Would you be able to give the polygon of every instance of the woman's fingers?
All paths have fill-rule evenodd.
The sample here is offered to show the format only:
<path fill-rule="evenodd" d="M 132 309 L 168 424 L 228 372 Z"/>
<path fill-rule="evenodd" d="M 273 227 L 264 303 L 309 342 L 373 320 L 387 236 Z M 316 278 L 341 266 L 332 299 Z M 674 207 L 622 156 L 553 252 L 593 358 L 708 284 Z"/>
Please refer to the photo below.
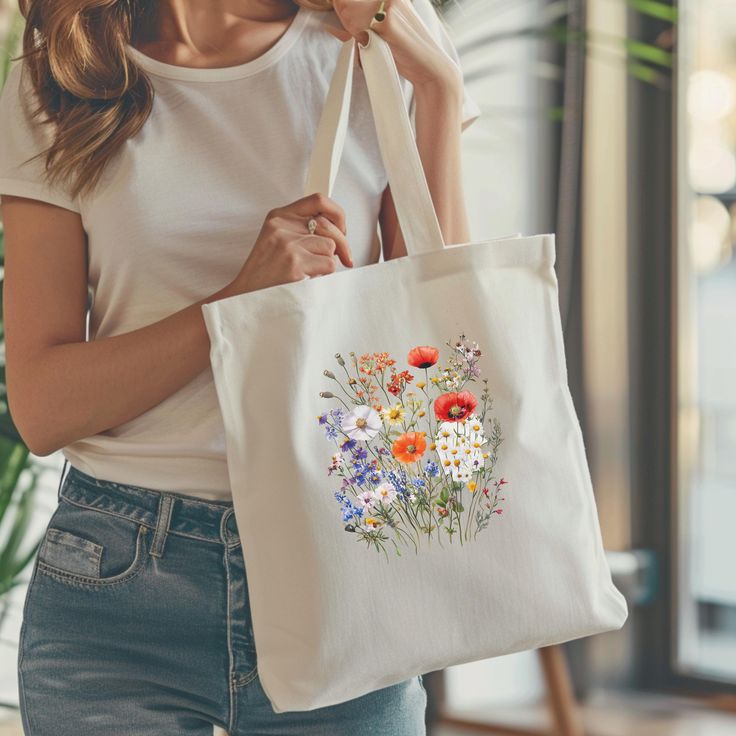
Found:
<path fill-rule="evenodd" d="M 313 253 L 321 254 L 337 255 L 345 267 L 353 267 L 352 254 L 345 234 L 332 222 L 324 216 L 319 215 L 314 218 L 317 222 L 317 226 L 313 235 L 302 241 L 302 245 Z M 325 250 L 331 247 L 330 253 Z M 300 223 L 304 228 L 304 221 Z"/>
<path fill-rule="evenodd" d="M 305 233 L 305 237 L 299 243 L 308 250 L 321 255 L 325 255 L 325 244 L 319 241 L 327 238 L 334 242 L 329 256 L 336 254 L 346 267 L 352 267 L 354 264 L 346 236 L 346 221 L 344 209 L 331 198 L 318 191 L 299 199 L 283 207 L 276 208 L 271 211 L 272 216 L 285 220 L 289 220 L 290 226 L 296 233 Z M 307 223 L 312 217 L 316 220 L 317 226 L 314 233 L 310 234 L 307 228 Z"/>
<path fill-rule="evenodd" d="M 321 214 L 331 221 L 345 234 L 346 230 L 345 214 L 343 208 L 335 201 L 320 192 L 317 192 L 301 198 L 288 205 L 286 208 L 276 208 L 282 210 L 287 210 L 292 213 L 308 219 L 310 217 L 316 217 L 316 215 Z"/>

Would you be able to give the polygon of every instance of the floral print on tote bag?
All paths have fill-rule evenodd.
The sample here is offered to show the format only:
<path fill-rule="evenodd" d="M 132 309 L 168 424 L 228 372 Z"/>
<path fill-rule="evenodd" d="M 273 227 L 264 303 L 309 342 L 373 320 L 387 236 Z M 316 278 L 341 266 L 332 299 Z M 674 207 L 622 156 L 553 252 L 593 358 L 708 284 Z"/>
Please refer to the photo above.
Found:
<path fill-rule="evenodd" d="M 333 495 L 338 501 L 345 530 L 383 553 L 390 542 L 399 556 L 403 546 L 418 552 L 422 543 L 443 545 L 443 540 L 469 542 L 488 526 L 493 516 L 502 514 L 506 480 L 495 475 L 502 435 L 499 419 L 491 416 L 492 402 L 485 378 L 479 399 L 471 388 L 480 378 L 479 360 L 482 354 L 478 344 L 462 335 L 455 343 L 446 342 L 450 355 L 445 366 L 440 366 L 440 350 L 431 346 L 415 346 L 407 354 L 408 369 L 399 371 L 388 353 L 349 354 L 348 361 L 337 352 L 338 373 L 326 369 L 323 374 L 334 382 L 333 390 L 320 392 L 321 397 L 337 401 L 339 405 L 317 416 L 327 438 L 337 446 L 326 473 L 341 478 L 341 486 Z"/>

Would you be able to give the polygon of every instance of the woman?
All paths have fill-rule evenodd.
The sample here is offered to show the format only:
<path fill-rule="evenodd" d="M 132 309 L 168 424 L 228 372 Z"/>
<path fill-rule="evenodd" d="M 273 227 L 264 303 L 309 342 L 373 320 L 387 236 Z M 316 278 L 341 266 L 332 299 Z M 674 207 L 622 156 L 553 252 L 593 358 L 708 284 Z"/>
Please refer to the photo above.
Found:
<path fill-rule="evenodd" d="M 389 0 L 379 22 L 374 0 L 335 0 L 335 6 L 285 0 L 126 0 L 25 0 L 24 58 L 14 66 L 0 100 L 0 189 L 5 235 L 5 320 L 8 399 L 16 425 L 31 451 L 42 456 L 61 449 L 70 469 L 60 480 L 59 503 L 48 525 L 25 600 L 18 666 L 22 719 L 28 735 L 207 734 L 217 725 L 233 736 L 251 734 L 381 734 L 403 736 L 424 733 L 425 692 L 418 677 L 333 706 L 305 712 L 274 713 L 258 677 L 245 571 L 228 483 L 224 433 L 209 363 L 209 344 L 200 305 L 227 296 L 406 255 L 377 143 L 361 70 L 356 70 L 349 134 L 332 199 L 320 193 L 300 197 L 314 133 L 342 39 L 365 40 L 368 25 L 388 41 L 405 85 L 422 160 L 446 243 L 470 240 L 460 178 L 460 133 L 480 112 L 463 87 L 458 56 L 428 0 Z"/>

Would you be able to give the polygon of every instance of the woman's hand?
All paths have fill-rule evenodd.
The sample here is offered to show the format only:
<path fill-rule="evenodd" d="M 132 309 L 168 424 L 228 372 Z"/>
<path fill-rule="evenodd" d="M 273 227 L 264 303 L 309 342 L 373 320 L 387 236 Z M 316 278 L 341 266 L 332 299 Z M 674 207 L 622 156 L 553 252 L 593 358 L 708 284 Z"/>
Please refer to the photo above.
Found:
<path fill-rule="evenodd" d="M 352 255 L 346 236 L 345 211 L 336 201 L 320 193 L 314 193 L 272 210 L 268 212 L 256 241 L 240 271 L 232 283 L 229 293 L 243 293 L 283 283 L 298 281 L 305 278 L 328 274 L 336 270 L 336 257 L 347 267 L 353 267 Z M 309 233 L 306 226 L 310 216 L 318 222 L 314 234 Z"/>
<path fill-rule="evenodd" d="M 342 41 L 355 37 L 364 46 L 369 39 L 365 29 L 370 27 L 389 44 L 398 72 L 416 88 L 426 86 L 448 86 L 454 89 L 462 86 L 462 72 L 434 39 L 412 4 L 412 0 L 386 0 L 385 6 L 386 16 L 383 21 L 377 22 L 370 26 L 371 21 L 380 4 L 380 0 L 333 0 L 333 7 L 344 29 L 335 29 L 326 25 L 327 30 Z"/>

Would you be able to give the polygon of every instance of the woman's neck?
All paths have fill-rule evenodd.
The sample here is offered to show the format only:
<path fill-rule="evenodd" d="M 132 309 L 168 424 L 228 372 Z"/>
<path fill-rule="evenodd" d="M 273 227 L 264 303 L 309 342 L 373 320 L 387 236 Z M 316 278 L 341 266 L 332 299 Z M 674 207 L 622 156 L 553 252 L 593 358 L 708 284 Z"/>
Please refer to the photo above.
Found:
<path fill-rule="evenodd" d="M 145 54 L 166 63 L 195 67 L 219 67 L 241 64 L 259 56 L 274 44 L 293 20 L 298 8 L 293 0 L 166 0 L 155 4 L 157 11 L 144 19 L 131 43 Z"/>

